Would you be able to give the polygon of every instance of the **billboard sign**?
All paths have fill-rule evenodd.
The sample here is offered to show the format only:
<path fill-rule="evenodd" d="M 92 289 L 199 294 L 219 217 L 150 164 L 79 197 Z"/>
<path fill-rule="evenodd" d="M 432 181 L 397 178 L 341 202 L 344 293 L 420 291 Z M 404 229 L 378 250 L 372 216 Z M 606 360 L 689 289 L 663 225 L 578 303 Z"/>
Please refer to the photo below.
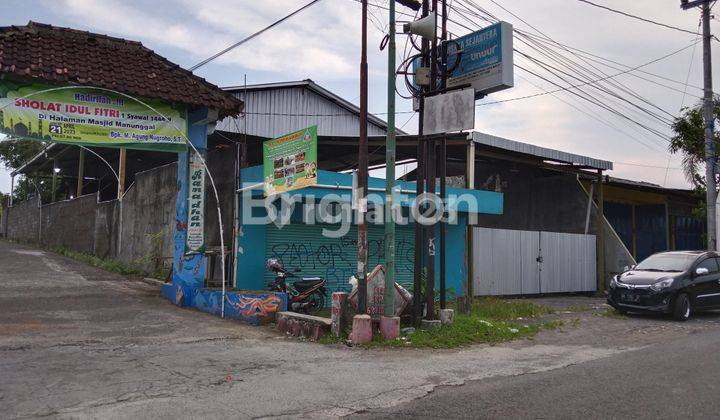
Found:
<path fill-rule="evenodd" d="M 41 84 L 2 80 L 0 84 L 0 131 L 13 137 L 50 142 L 103 147 L 122 147 L 133 149 L 174 152 L 187 151 L 187 115 L 184 107 L 171 105 L 155 100 L 142 100 L 147 106 L 131 98 L 103 90 L 79 87 L 55 90 L 56 87 Z"/>
<path fill-rule="evenodd" d="M 483 95 L 509 88 L 514 86 L 513 53 L 513 26 L 506 22 L 501 22 L 478 31 L 453 40 L 447 41 L 448 67 L 450 73 L 447 84 L 448 87 L 460 86 L 468 84 L 475 89 L 477 93 Z"/>
<path fill-rule="evenodd" d="M 466 130 L 474 128 L 475 118 L 475 89 L 468 89 L 450 91 L 446 93 L 427 97 L 424 99 L 423 126 L 423 134 L 439 134 Z"/>
<path fill-rule="evenodd" d="M 317 181 L 317 126 L 312 126 L 263 143 L 263 181 L 265 197 L 267 196 L 315 185 Z"/>

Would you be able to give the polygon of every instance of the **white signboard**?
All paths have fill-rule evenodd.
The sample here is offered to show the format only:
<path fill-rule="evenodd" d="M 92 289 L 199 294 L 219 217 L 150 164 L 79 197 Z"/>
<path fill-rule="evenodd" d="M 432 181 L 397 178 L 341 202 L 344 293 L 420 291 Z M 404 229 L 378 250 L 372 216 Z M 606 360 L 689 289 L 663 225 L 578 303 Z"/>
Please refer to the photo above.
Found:
<path fill-rule="evenodd" d="M 204 251 L 204 208 L 205 186 L 205 169 L 199 156 L 195 152 L 190 152 L 188 156 L 188 175 L 189 179 L 188 204 L 188 219 L 186 240 L 187 252 L 192 253 L 200 252 Z"/>
<path fill-rule="evenodd" d="M 513 87 L 514 83 L 513 58 L 513 26 L 506 22 L 501 22 L 476 32 L 447 42 L 448 62 L 448 69 L 451 73 L 447 83 L 448 87 L 460 86 L 469 84 L 480 94 L 486 94 Z"/>
<path fill-rule="evenodd" d="M 459 131 L 473 129 L 475 121 L 475 89 L 464 89 L 449 92 L 425 98 L 424 102 L 423 123 L 423 134 L 439 134 Z"/>

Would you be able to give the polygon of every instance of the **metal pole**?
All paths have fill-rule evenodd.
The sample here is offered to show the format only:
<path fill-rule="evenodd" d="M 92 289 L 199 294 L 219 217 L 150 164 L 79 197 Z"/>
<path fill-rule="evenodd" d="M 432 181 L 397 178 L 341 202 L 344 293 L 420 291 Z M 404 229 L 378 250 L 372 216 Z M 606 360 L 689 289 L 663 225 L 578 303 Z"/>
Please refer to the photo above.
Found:
<path fill-rule="evenodd" d="M 76 197 L 80 197 L 82 195 L 83 189 L 84 170 L 85 166 L 85 149 L 80 148 L 79 152 L 78 173 L 77 178 Z"/>
<path fill-rule="evenodd" d="M 395 175 L 396 147 L 395 122 L 395 95 L 396 83 L 395 68 L 396 64 L 395 17 L 395 0 L 389 0 L 389 37 L 388 60 L 388 104 L 386 150 L 386 195 L 385 218 L 385 249 L 386 271 L 383 301 L 384 305 L 383 312 L 386 317 L 394 316 L 394 308 L 395 258 L 395 223 L 393 210 L 393 194 Z"/>
<path fill-rule="evenodd" d="M 422 316 L 422 279 L 424 248 L 424 227 L 415 221 L 415 244 L 414 267 L 414 309 L 413 313 L 414 319 L 414 323 L 418 325 Z M 418 145 L 417 156 L 416 183 L 416 196 L 418 197 L 424 193 L 425 189 L 425 144 L 423 137 L 423 131 L 424 119 L 423 115 L 424 107 L 424 97 L 421 93 L 419 103 Z M 424 38 L 422 41 L 422 66 L 427 66 L 427 60 L 428 42 Z M 428 0 L 422 0 L 422 17 L 426 17 L 429 13 L 429 4 Z"/>
<path fill-rule="evenodd" d="M 717 250 L 716 229 L 716 203 L 717 195 L 715 173 L 715 166 L 714 123 L 712 82 L 711 44 L 710 19 L 710 1 L 706 0 L 702 5 L 703 35 L 704 88 L 705 155 L 706 171 L 706 190 L 707 212 L 707 244 L 708 250 Z"/>
<path fill-rule="evenodd" d="M 11 184 L 9 202 L 9 207 L 12 207 L 13 205 L 14 186 L 14 183 L 15 175 L 12 175 L 11 178 Z"/>
<path fill-rule="evenodd" d="M 436 225 L 426 226 L 427 232 L 427 240 L 426 245 L 427 259 L 426 263 L 427 271 L 426 299 L 427 311 L 426 318 L 431 320 L 436 319 L 435 304 L 435 274 L 436 240 L 435 233 Z M 429 138 L 427 146 L 427 168 L 426 172 L 428 193 L 436 194 L 436 141 L 434 136 Z M 437 87 L 437 20 L 434 23 L 434 36 L 430 43 L 430 89 L 433 93 Z M 432 9 L 435 13 L 437 19 L 438 0 L 433 0 Z"/>
<path fill-rule="evenodd" d="M 53 164 L 52 183 L 51 189 L 52 187 L 51 196 L 51 202 L 55 203 L 56 199 L 57 175 L 57 169 L 55 159 L 52 160 Z"/>
<path fill-rule="evenodd" d="M 358 224 L 358 245 L 357 268 L 358 290 L 358 314 L 365 314 L 367 310 L 367 285 L 366 281 L 367 273 L 367 232 L 368 228 L 366 215 L 367 209 L 366 192 L 368 184 L 368 150 L 367 127 L 368 78 L 367 71 L 368 66 L 367 61 L 367 0 L 362 0 L 362 25 L 360 80 L 360 117 L 358 171 L 358 190 L 359 194 Z"/>
<path fill-rule="evenodd" d="M 597 263 L 598 277 L 598 292 L 603 292 L 605 289 L 605 280 L 606 275 L 605 270 L 605 229 L 604 206 L 603 175 L 602 170 L 598 170 L 598 185 L 597 189 L 598 197 L 597 228 L 597 251 L 598 259 Z"/>
<path fill-rule="evenodd" d="M 440 231 L 440 309 L 446 309 L 446 237 L 446 223 L 441 220 Z M 440 184 L 440 197 L 444 205 L 446 199 L 447 153 L 447 140 L 444 134 L 440 141 L 440 150 L 439 154 L 440 164 L 439 168 Z M 442 10 L 441 37 L 442 41 L 446 41 L 447 37 L 447 0 L 442 0 Z M 443 43 L 442 50 L 443 58 L 442 88 L 446 87 L 447 76 L 446 72 L 447 50 Z"/>

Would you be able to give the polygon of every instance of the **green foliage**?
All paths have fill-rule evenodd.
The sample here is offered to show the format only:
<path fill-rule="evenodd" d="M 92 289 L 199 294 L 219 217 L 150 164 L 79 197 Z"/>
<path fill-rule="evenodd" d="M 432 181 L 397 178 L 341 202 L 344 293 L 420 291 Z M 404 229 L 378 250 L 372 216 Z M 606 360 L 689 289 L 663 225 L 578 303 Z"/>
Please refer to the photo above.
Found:
<path fill-rule="evenodd" d="M 62 247 L 52 247 L 51 251 L 98 268 L 102 269 L 106 271 L 113 272 L 124 275 L 143 275 L 144 273 L 117 260 L 100 258 L 94 255 L 82 253 Z"/>
<path fill-rule="evenodd" d="M 0 142 L 0 158 L 8 169 L 17 169 L 39 153 L 46 147 L 46 143 L 43 142 L 9 138 Z"/>
<path fill-rule="evenodd" d="M 552 308 L 523 300 L 504 300 L 490 297 L 476 300 L 473 304 L 470 314 L 455 313 L 455 319 L 453 323 L 436 329 L 418 330 L 398 339 L 386 341 L 378 336 L 369 346 L 409 347 L 450 348 L 479 343 L 497 343 L 522 338 L 530 338 L 540 331 L 559 328 L 565 324 L 560 320 L 521 323 L 518 319 L 532 320 L 541 316 L 554 313 Z M 328 343 L 339 340 L 327 338 Z"/>
<path fill-rule="evenodd" d="M 484 297 L 486 298 L 477 299 L 473 304 L 471 311 L 472 315 L 482 318 L 494 320 L 514 320 L 518 318 L 536 318 L 543 315 L 552 314 L 556 311 L 548 306 L 541 305 L 525 300 L 517 299 L 505 300 L 493 297 Z"/>
<path fill-rule="evenodd" d="M 694 107 L 690 108 L 684 108 L 681 115 L 675 119 L 672 125 L 672 129 L 674 133 L 669 146 L 670 152 L 674 154 L 681 153 L 683 159 L 682 164 L 684 173 L 686 178 L 696 189 L 704 191 L 705 185 L 704 174 L 699 173 L 704 164 L 705 158 L 705 142 L 703 112 L 702 102 Z M 720 97 L 716 97 L 714 111 L 715 119 L 720 118 Z M 716 150 L 720 150 L 720 136 L 717 130 L 714 134 Z"/>

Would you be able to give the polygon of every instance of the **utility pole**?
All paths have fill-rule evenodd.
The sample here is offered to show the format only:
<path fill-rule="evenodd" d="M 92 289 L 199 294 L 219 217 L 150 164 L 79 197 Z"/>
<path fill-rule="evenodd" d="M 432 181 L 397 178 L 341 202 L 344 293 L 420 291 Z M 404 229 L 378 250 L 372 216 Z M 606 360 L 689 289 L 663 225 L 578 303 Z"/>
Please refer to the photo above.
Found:
<path fill-rule="evenodd" d="M 422 225 L 415 221 L 414 285 L 413 302 L 414 309 L 413 313 L 415 325 L 419 325 L 422 317 L 422 284 L 423 258 L 425 253 L 424 230 Z M 424 104 L 424 93 L 421 93 L 419 100 L 419 112 L 417 156 L 416 183 L 416 197 L 420 197 L 425 191 L 425 168 L 426 144 L 423 137 L 423 130 L 424 120 L 423 116 Z M 429 46 L 428 41 L 422 38 L 421 65 L 424 67 L 428 65 L 427 57 Z M 429 0 L 422 0 L 422 8 L 421 17 L 426 17 L 429 13 Z"/>
<path fill-rule="evenodd" d="M 435 231 L 436 227 L 434 224 L 426 227 L 427 231 L 426 254 L 427 281 L 426 288 L 426 302 L 427 310 L 426 319 L 433 320 L 437 318 L 435 310 L 435 261 L 437 252 Z M 427 140 L 426 150 L 427 162 L 426 176 L 427 180 L 427 192 L 431 194 L 436 194 L 436 175 L 437 171 L 436 148 L 436 141 L 435 136 L 431 136 Z M 429 42 L 430 52 L 430 92 L 435 95 L 437 88 L 437 20 L 434 23 L 433 39 Z M 432 8 L 436 20 L 438 9 L 438 0 L 432 0 Z M 435 207 L 434 212 L 439 211 Z"/>
<path fill-rule="evenodd" d="M 681 7 L 685 10 L 699 6 L 702 8 L 704 81 L 704 114 L 705 153 L 706 175 L 706 201 L 707 223 L 707 249 L 713 251 L 717 249 L 716 214 L 716 205 L 717 195 L 715 173 L 716 152 L 714 142 L 714 123 L 712 79 L 711 45 L 710 18 L 710 8 L 711 0 L 681 0 Z"/>
<path fill-rule="evenodd" d="M 446 221 L 440 220 L 440 231 L 440 309 L 446 309 L 446 235 Z M 439 156 L 440 164 L 439 170 L 440 182 L 440 195 L 443 205 L 446 203 L 447 165 L 447 137 L 445 133 L 441 139 Z M 442 89 L 447 88 L 447 49 L 446 45 L 447 37 L 447 0 L 442 0 L 442 6 L 441 36 L 442 44 Z"/>
<path fill-rule="evenodd" d="M 362 315 L 366 314 L 367 310 L 367 233 L 368 229 L 367 222 L 367 202 L 366 197 L 368 182 L 368 150 L 367 127 L 368 100 L 367 28 L 367 0 L 362 0 L 362 28 L 360 76 L 360 117 L 358 171 L 358 208 L 358 246 L 357 267 L 358 293 L 358 313 Z"/>
<path fill-rule="evenodd" d="M 394 308 L 395 258 L 395 225 L 393 203 L 394 205 L 393 195 L 395 175 L 396 149 L 395 116 L 395 101 L 396 79 L 395 71 L 396 63 L 396 56 L 395 0 L 389 0 L 389 7 L 388 82 L 388 104 L 387 128 L 386 145 L 386 182 L 385 219 L 385 255 L 386 269 L 383 302 L 384 306 L 383 311 L 385 317 L 394 317 Z"/>

